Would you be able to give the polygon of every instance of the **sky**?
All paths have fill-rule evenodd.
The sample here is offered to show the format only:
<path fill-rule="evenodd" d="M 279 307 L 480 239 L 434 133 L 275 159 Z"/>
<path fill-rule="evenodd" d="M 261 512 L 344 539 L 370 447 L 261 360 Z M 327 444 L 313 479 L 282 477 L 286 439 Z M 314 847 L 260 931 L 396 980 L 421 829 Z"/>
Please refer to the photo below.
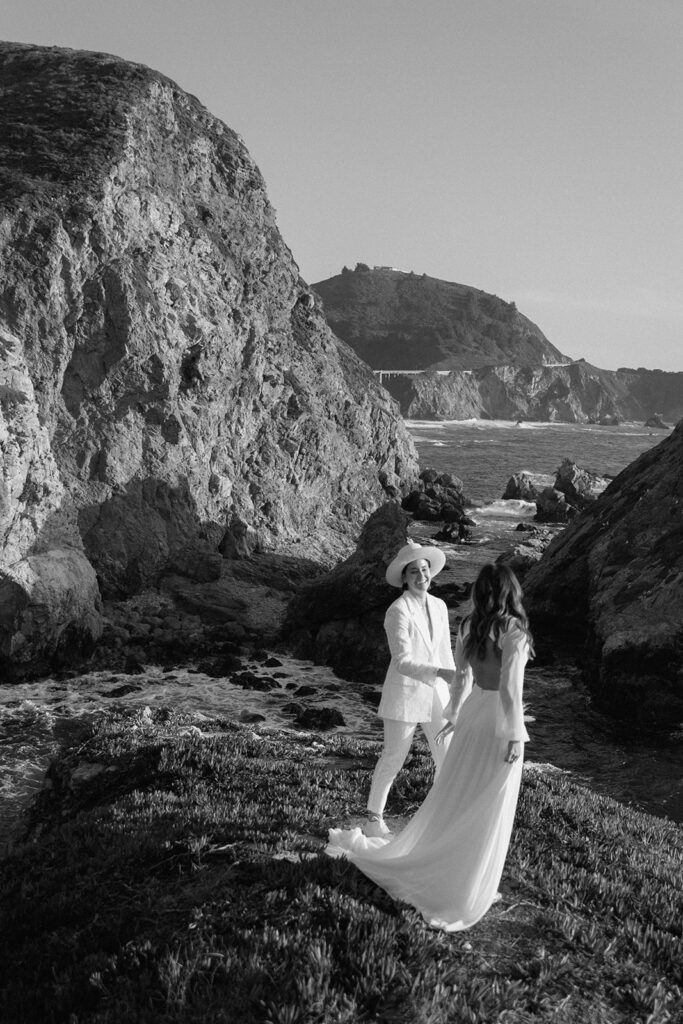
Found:
<path fill-rule="evenodd" d="M 563 353 L 611 370 L 623 366 L 683 371 L 683 0 L 116 0 L 3 0 L 0 10 L 0 39 L 105 51 L 164 72 L 240 135 L 264 176 L 280 230 L 305 279 L 310 285 L 357 264 L 388 265 L 483 289 L 515 303 Z"/>

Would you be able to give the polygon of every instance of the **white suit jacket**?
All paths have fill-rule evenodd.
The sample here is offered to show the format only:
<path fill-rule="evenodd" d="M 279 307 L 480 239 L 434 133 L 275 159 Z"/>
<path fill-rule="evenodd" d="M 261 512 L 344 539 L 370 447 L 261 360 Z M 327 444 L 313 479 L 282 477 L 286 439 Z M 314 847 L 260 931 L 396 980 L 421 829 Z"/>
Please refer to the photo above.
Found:
<path fill-rule="evenodd" d="M 406 722 L 416 723 L 431 721 L 435 690 L 443 708 L 449 702 L 449 690 L 445 680 L 435 678 L 439 668 L 454 669 L 447 608 L 443 601 L 428 594 L 426 598 L 432 625 L 432 637 L 414 599 L 404 592 L 389 608 L 386 614 L 384 625 L 391 654 L 391 660 L 384 682 L 381 700 L 377 712 L 380 717 Z"/>

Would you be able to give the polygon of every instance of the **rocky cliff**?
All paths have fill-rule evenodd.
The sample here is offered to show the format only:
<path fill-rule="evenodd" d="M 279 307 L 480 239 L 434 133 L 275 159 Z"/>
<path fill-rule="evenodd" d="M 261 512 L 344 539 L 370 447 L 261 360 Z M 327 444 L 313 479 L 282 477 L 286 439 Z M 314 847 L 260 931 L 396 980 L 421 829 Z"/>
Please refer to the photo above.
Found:
<path fill-rule="evenodd" d="M 375 370 L 403 372 L 382 374 L 382 383 L 399 403 L 404 416 L 409 418 L 450 419 L 480 418 L 569 422 L 646 420 L 658 414 L 670 425 L 683 417 L 683 374 L 641 369 L 606 370 L 562 356 L 537 327 L 510 304 L 493 295 L 466 286 L 393 270 L 358 268 L 313 285 L 324 304 L 330 326 Z"/>
<path fill-rule="evenodd" d="M 599 369 L 583 361 L 551 366 L 506 364 L 467 371 L 453 371 L 445 375 L 428 373 L 407 377 L 383 377 L 384 386 L 397 398 L 405 417 L 448 419 L 474 418 L 560 422 L 608 422 L 645 419 L 647 406 L 637 399 L 616 373 Z"/>
<path fill-rule="evenodd" d="M 0 652 L 6 666 L 33 666 L 71 638 L 94 639 L 99 631 L 99 596 L 124 596 L 155 581 L 161 571 L 198 571 L 201 551 L 220 549 L 227 557 L 257 547 L 331 561 L 347 551 L 363 520 L 384 498 L 384 487 L 415 477 L 416 455 L 394 403 L 353 351 L 332 335 L 279 232 L 261 175 L 239 137 L 164 76 L 109 55 L 0 43 L 0 327 L 3 360 L 0 382 L 1 519 Z"/>
<path fill-rule="evenodd" d="M 544 639 L 553 637 L 585 652 L 586 677 L 598 703 L 611 713 L 641 723 L 672 724 L 683 719 L 683 422 L 657 446 L 628 466 L 550 545 L 539 564 L 525 578 L 526 599 L 535 629 Z"/>
<path fill-rule="evenodd" d="M 417 369 L 462 369 L 514 362 L 539 364 L 567 360 L 545 337 L 537 326 L 517 311 L 514 303 L 472 287 L 396 270 L 373 269 L 359 263 L 354 272 L 345 268 L 341 274 L 312 285 L 323 301 L 328 321 L 334 332 L 348 343 L 374 369 L 412 370 Z"/>

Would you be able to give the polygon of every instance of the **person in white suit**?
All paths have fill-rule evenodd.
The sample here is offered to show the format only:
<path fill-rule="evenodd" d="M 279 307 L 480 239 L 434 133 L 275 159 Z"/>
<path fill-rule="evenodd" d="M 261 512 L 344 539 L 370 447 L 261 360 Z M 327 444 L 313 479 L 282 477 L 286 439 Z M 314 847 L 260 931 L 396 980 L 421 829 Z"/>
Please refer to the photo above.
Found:
<path fill-rule="evenodd" d="M 439 549 L 407 541 L 386 569 L 386 580 L 394 587 L 405 588 L 403 593 L 387 610 L 384 625 L 391 656 L 377 713 L 383 719 L 384 731 L 383 749 L 374 771 L 367 806 L 368 816 L 363 830 L 368 837 L 380 837 L 390 833 L 383 816 L 389 791 L 408 754 L 418 723 L 425 734 L 438 773 L 445 757 L 449 742 L 436 744 L 436 736 L 446 724 L 444 710 L 449 701 L 449 684 L 455 676 L 447 607 L 443 601 L 428 594 L 431 581 L 445 566 L 445 554 Z"/>

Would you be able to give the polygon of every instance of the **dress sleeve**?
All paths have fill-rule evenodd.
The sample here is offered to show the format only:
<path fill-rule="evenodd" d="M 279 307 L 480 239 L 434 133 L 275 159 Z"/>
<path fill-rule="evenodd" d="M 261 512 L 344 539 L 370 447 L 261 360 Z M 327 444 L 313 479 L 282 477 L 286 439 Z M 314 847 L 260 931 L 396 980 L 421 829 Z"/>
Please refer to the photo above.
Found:
<path fill-rule="evenodd" d="M 415 654 L 409 626 L 409 615 L 399 602 L 391 605 L 386 614 L 384 624 L 391 656 L 399 673 L 403 676 L 434 686 L 440 666 L 434 663 L 422 662 L 415 660 Z"/>
<path fill-rule="evenodd" d="M 502 636 L 502 659 L 498 709 L 496 725 L 496 736 L 509 741 L 518 741 L 527 742 L 529 738 L 524 722 L 524 714 L 522 700 L 524 673 L 526 663 L 529 657 L 529 645 L 524 631 L 513 624 Z"/>
<path fill-rule="evenodd" d="M 473 680 L 472 668 L 465 655 L 463 632 L 461 628 L 457 634 L 454 659 L 455 665 L 455 675 L 454 680 L 450 687 L 450 701 L 444 712 L 444 717 L 454 724 L 460 709 L 462 705 L 471 692 Z"/>

